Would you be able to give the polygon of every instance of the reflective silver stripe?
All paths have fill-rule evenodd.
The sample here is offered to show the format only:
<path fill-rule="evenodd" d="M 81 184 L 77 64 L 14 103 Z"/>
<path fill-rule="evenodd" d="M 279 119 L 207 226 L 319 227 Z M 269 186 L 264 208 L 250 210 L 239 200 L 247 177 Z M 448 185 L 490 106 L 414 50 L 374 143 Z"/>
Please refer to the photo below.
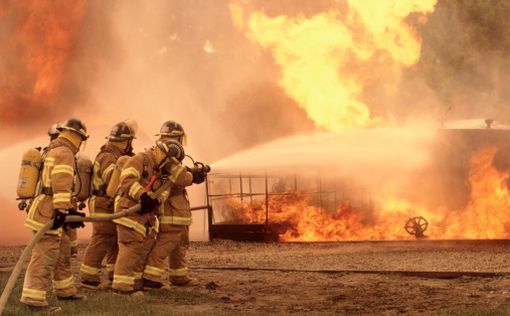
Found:
<path fill-rule="evenodd" d="M 137 232 L 141 234 L 145 237 L 146 235 L 146 227 L 143 225 L 135 221 L 125 217 L 121 217 L 112 221 L 115 222 L 115 223 L 126 227 L 134 229 Z"/>
<path fill-rule="evenodd" d="M 59 281 L 53 280 L 53 287 L 56 289 L 65 289 L 70 287 L 74 285 L 74 280 L 73 276 L 70 276 L 69 278 L 62 280 Z"/>
<path fill-rule="evenodd" d="M 144 271 L 145 274 L 147 274 L 160 277 L 165 273 L 165 270 L 153 266 L 147 265 L 146 264 Z"/>
<path fill-rule="evenodd" d="M 120 179 L 121 177 L 121 179 L 128 176 L 129 175 L 133 175 L 137 178 L 135 179 L 140 179 L 140 175 L 138 171 L 133 167 L 128 167 L 130 168 L 124 169 L 121 173 Z"/>
<path fill-rule="evenodd" d="M 168 216 L 161 216 L 160 219 L 160 224 L 179 225 L 181 225 L 188 226 L 192 224 L 192 217 L 188 217 Z"/>
<path fill-rule="evenodd" d="M 104 184 L 105 183 L 106 183 L 108 176 L 115 168 L 115 164 L 110 164 L 104 171 L 101 178 Z"/>
<path fill-rule="evenodd" d="M 180 276 L 186 276 L 188 273 L 188 268 L 186 267 L 182 268 L 176 269 L 170 269 L 170 276 L 175 276 L 173 277 Z"/>
<path fill-rule="evenodd" d="M 87 274 L 96 275 L 100 273 L 100 269 L 83 264 L 81 264 L 80 269 L 80 271 L 85 273 Z"/>
<path fill-rule="evenodd" d="M 37 290 L 28 288 L 23 288 L 22 293 L 22 297 L 30 298 L 32 299 L 44 301 L 46 300 L 46 291 Z"/>
<path fill-rule="evenodd" d="M 74 168 L 71 166 L 61 164 L 63 165 L 55 165 L 51 172 L 51 175 L 54 175 L 60 173 L 65 173 L 74 176 Z"/>

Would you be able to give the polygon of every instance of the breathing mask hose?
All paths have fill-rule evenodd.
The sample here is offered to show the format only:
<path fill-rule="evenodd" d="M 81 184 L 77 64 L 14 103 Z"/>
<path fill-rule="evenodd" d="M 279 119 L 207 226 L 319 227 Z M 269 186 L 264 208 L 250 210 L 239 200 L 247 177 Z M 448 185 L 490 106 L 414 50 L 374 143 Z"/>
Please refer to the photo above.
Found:
<path fill-rule="evenodd" d="M 13 269 L 0 298 L 0 315 L 2 315 L 8 300 L 17 280 L 21 273 L 24 262 L 27 260 L 32 250 L 35 245 L 53 225 L 53 221 L 47 223 L 35 233 L 29 244 L 24 249 L 16 264 Z M 137 204 L 130 208 L 104 217 L 83 217 L 74 215 L 66 216 L 65 222 L 100 222 L 109 221 L 134 214 L 140 210 L 142 205 Z M 161 194 L 172 186 L 172 182 L 167 181 L 155 192 L 150 195 L 154 198 L 158 198 Z"/>

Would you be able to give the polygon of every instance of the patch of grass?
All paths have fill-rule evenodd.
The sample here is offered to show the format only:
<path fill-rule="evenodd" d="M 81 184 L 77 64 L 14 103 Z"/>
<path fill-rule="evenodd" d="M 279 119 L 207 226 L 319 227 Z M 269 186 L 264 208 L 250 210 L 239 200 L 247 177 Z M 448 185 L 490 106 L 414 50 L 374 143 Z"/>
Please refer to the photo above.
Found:
<path fill-rule="evenodd" d="M 503 316 L 510 315 L 510 305 L 503 305 L 494 309 L 490 309 L 479 307 L 468 307 L 460 309 L 454 309 L 431 313 L 431 315 L 438 316 L 495 316 L 499 315 Z"/>
<path fill-rule="evenodd" d="M 155 290 L 147 292 L 143 297 L 132 297 L 115 294 L 110 291 L 84 291 L 81 292 L 87 296 L 87 300 L 70 302 L 62 301 L 57 301 L 53 295 L 49 295 L 49 301 L 51 305 L 62 306 L 62 311 L 58 315 L 121 315 L 125 316 L 132 315 L 175 315 L 192 314 L 196 312 L 193 308 L 193 305 L 212 303 L 218 302 L 216 298 L 207 294 L 192 292 L 188 290 Z M 30 313 L 27 307 L 23 304 L 19 302 L 21 295 L 22 282 L 20 277 L 9 299 L 9 301 L 3 315 L 26 315 Z M 9 273 L 0 273 L 0 281 L 2 291 L 9 276 Z"/>

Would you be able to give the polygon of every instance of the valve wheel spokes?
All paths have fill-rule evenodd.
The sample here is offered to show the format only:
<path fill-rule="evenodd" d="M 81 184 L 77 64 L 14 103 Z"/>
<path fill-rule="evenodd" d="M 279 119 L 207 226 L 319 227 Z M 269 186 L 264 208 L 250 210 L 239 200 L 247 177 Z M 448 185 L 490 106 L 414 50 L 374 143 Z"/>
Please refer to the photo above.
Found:
<path fill-rule="evenodd" d="M 418 236 L 416 237 L 422 236 L 428 227 L 428 222 L 424 217 L 420 216 L 418 217 L 413 217 L 408 220 L 404 228 L 411 235 Z"/>

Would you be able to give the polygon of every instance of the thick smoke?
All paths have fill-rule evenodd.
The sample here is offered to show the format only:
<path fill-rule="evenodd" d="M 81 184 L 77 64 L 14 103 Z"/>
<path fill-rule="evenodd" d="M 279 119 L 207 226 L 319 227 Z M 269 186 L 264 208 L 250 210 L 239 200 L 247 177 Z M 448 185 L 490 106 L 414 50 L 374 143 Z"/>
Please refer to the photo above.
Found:
<path fill-rule="evenodd" d="M 492 117 L 500 121 L 509 121 L 509 106 L 510 96 L 508 88 L 510 81 L 509 67 L 510 41 L 510 23 L 508 19 L 510 12 L 510 2 L 502 0 L 489 1 L 475 0 L 462 0 L 460 1 L 439 1 L 434 12 L 425 26 L 421 28 L 420 33 L 423 40 L 421 59 L 414 72 L 421 76 L 434 93 L 436 98 L 440 100 L 439 119 L 443 120 Z M 423 110 L 428 110 L 422 106 Z"/>
<path fill-rule="evenodd" d="M 67 117 L 76 108 L 86 107 L 89 96 L 88 92 L 100 66 L 107 59 L 112 66 L 114 61 L 108 58 L 113 43 L 110 37 L 110 10 L 113 5 L 102 1 L 11 1 L 0 2 L 0 123 L 3 129 L 0 138 L 0 144 L 6 144 L 30 136 L 39 135 L 52 124 Z"/>
<path fill-rule="evenodd" d="M 137 151 L 149 146 L 162 121 L 172 119 L 182 122 L 189 135 L 188 152 L 200 160 L 210 161 L 219 160 L 249 147 L 296 134 L 306 134 L 316 129 L 305 113 L 277 84 L 280 70 L 270 53 L 248 39 L 235 24 L 227 0 L 208 1 L 164 0 L 102 1 L 98 0 L 66 1 L 26 1 L 0 0 L 0 148 L 15 141 L 43 135 L 49 125 L 73 115 L 82 118 L 89 126 L 91 138 L 87 153 L 93 157 L 110 126 L 126 118 L 136 118 L 140 126 L 140 135 L 135 144 Z M 404 71 L 402 83 L 390 92 L 384 88 L 385 76 L 372 71 L 366 91 L 362 96 L 374 117 L 382 117 L 385 123 L 420 120 L 425 116 L 436 121 L 490 116 L 507 121 L 510 77 L 507 71 L 510 47 L 508 18 L 510 3 L 503 0 L 467 0 L 457 1 L 439 0 L 434 11 L 425 20 L 411 15 L 408 19 L 422 40 L 421 58 L 417 64 Z M 308 17 L 333 9 L 344 10 L 348 7 L 344 1 L 325 0 L 239 1 L 249 11 L 262 10 L 269 16 L 287 15 Z M 55 63 L 59 65 L 58 79 L 51 89 L 36 88 L 39 70 Z M 3 180 L 2 187 L 8 201 L 13 201 L 16 178 Z M 14 168 L 25 145 L 3 161 L 10 168 Z M 61 30 L 66 30 L 66 45 L 56 45 L 51 39 L 52 31 L 62 36 Z M 31 52 L 41 54 L 33 69 L 27 59 Z"/>

